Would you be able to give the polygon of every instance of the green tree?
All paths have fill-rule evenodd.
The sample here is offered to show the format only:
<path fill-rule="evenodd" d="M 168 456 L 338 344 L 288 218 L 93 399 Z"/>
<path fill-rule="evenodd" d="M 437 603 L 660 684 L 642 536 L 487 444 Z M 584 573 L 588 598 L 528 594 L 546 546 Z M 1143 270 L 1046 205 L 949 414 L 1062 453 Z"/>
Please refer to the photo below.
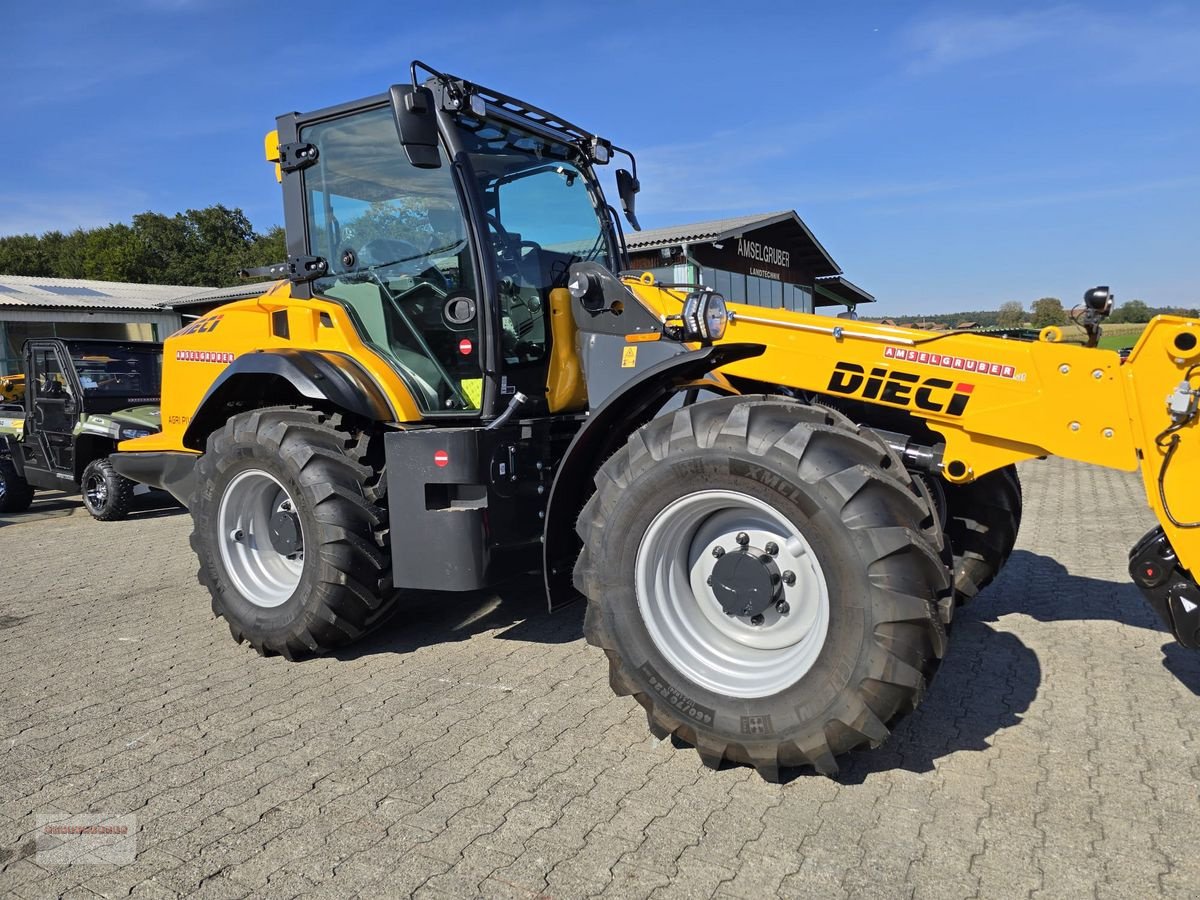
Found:
<path fill-rule="evenodd" d="M 36 276 L 49 276 L 53 275 L 52 262 L 39 237 L 29 234 L 24 234 L 0 238 L 0 273 Z"/>
<path fill-rule="evenodd" d="M 284 261 L 287 257 L 286 234 L 283 226 L 273 226 L 264 234 L 257 234 L 250 250 L 247 266 L 265 266 Z"/>
<path fill-rule="evenodd" d="M 1148 323 L 1152 316 L 1152 312 L 1146 303 L 1138 299 L 1133 299 L 1123 304 L 1115 310 L 1109 321 L 1115 323 Z"/>
<path fill-rule="evenodd" d="M 238 269 L 283 261 L 286 257 L 286 243 L 283 229 L 275 226 L 263 234 L 256 233 L 242 210 L 218 205 L 169 215 L 149 211 L 134 216 L 130 224 L 120 223 L 67 233 L 52 230 L 40 236 L 24 235 L 0 237 L 0 274 L 77 278 L 220 287 L 239 282 Z"/>
<path fill-rule="evenodd" d="M 68 234 L 57 231 L 48 232 L 40 238 L 50 264 L 50 276 L 64 278 L 86 278 L 84 252 L 87 235 L 82 229 L 78 228 Z M 10 274 L 26 274 L 19 271 Z"/>
<path fill-rule="evenodd" d="M 1062 325 L 1066 323 L 1066 315 L 1062 303 L 1058 298 L 1044 297 L 1034 302 L 1032 309 L 1032 323 L 1034 327 L 1039 328 Z"/>
<path fill-rule="evenodd" d="M 1015 301 L 1008 301 L 1001 305 L 996 321 L 999 327 L 1008 328 L 1020 327 L 1025 322 L 1025 312 L 1022 304 Z"/>
<path fill-rule="evenodd" d="M 106 227 L 94 229 L 87 233 L 82 248 L 84 277 L 101 280 L 136 282 L 145 280 L 146 274 L 142 265 L 141 247 L 136 235 L 130 225 L 114 224 Z"/>

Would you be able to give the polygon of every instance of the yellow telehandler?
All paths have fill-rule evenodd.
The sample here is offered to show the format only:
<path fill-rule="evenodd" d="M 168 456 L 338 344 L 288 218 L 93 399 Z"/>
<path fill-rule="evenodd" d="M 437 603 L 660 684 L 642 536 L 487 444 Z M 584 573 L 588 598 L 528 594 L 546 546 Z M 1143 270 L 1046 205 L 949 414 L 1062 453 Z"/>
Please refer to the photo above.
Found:
<path fill-rule="evenodd" d="M 390 613 L 402 624 L 406 590 L 472 591 L 541 565 L 551 609 L 586 597 L 585 638 L 607 654 L 613 688 L 644 705 L 652 732 L 692 744 L 706 764 L 750 763 L 769 779 L 791 765 L 835 773 L 838 753 L 884 741 L 894 720 L 917 704 L 943 653 L 956 605 L 981 590 L 1006 561 L 1019 527 L 1022 495 L 1014 464 L 1052 454 L 1142 474 L 1159 525 L 1131 551 L 1131 575 L 1181 645 L 1198 646 L 1200 539 L 1200 432 L 1200 321 L 1159 316 L 1128 355 L 1066 343 L 1053 327 L 1031 342 L 969 333 L 938 334 L 742 304 L 702 286 L 662 283 L 630 268 L 620 216 L 602 194 L 595 168 L 627 156 L 615 179 L 627 222 L 636 229 L 637 166 L 628 150 L 533 105 L 414 61 L 410 81 L 358 102 L 280 117 L 265 146 L 282 186 L 289 259 L 249 274 L 275 279 L 255 297 L 221 306 L 166 341 L 161 433 L 122 444 L 112 463 L 124 477 L 168 489 L 191 510 L 200 579 L 234 636 L 264 654 L 318 654 L 354 640 Z M 1084 322 L 1094 344 L 1113 298 L 1101 287 L 1086 292 Z"/>

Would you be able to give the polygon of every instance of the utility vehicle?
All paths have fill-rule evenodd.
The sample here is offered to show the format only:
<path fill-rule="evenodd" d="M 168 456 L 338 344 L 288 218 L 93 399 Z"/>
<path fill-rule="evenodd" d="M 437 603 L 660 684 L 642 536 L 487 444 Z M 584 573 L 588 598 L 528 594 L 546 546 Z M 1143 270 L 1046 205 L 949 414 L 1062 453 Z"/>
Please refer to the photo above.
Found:
<path fill-rule="evenodd" d="M 23 350 L 25 373 L 4 379 L 14 402 L 0 406 L 0 513 L 22 512 L 30 506 L 36 489 L 79 491 L 90 514 L 100 520 L 122 519 L 131 507 L 136 485 L 114 471 L 109 460 L 119 441 L 158 433 L 162 345 L 148 342 L 47 338 L 27 341 Z"/>
<path fill-rule="evenodd" d="M 740 304 L 700 285 L 664 284 L 630 269 L 619 216 L 604 198 L 595 168 L 627 156 L 615 179 L 628 224 L 636 228 L 637 167 L 628 151 L 537 106 L 414 62 L 409 81 L 357 102 L 279 117 L 265 147 L 282 185 L 289 259 L 251 274 L 275 278 L 255 296 L 219 308 L 166 341 L 163 432 L 123 444 L 113 463 L 125 477 L 167 488 L 191 509 L 200 578 L 236 640 L 288 657 L 327 651 L 354 640 L 389 614 L 403 628 L 406 590 L 472 591 L 541 564 L 551 608 L 586 597 L 585 638 L 606 653 L 613 689 L 645 706 L 652 732 L 694 745 L 705 763 L 749 762 L 768 778 L 795 764 L 833 773 L 838 753 L 886 740 L 892 721 L 918 703 L 943 654 L 957 604 L 982 590 L 1006 561 L 1018 529 L 1022 497 L 1013 464 L 1051 454 L 1141 473 L 1159 524 L 1132 552 L 1132 574 L 1179 643 L 1197 646 L 1200 495 L 1194 488 L 1199 459 L 1200 322 L 1171 316 L 1153 320 L 1126 361 L 1113 352 L 1065 343 L 1053 327 L 1026 341 L 963 333 L 939 334 Z M 1087 292 L 1083 316 L 1094 341 L 1113 298 L 1103 287 Z"/>

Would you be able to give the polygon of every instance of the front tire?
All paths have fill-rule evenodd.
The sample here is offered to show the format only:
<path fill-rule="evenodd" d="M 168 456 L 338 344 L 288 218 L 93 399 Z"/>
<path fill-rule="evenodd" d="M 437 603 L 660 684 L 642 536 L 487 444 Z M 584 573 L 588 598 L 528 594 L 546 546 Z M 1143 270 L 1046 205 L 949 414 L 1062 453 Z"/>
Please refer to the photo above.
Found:
<path fill-rule="evenodd" d="M 339 416 L 298 407 L 274 407 L 236 415 L 209 437 L 206 452 L 197 463 L 198 493 L 192 508 L 194 523 L 192 544 L 200 563 L 198 579 L 211 593 L 213 613 L 226 619 L 237 642 L 248 641 L 261 655 L 276 653 L 291 659 L 301 655 L 323 653 L 351 643 L 384 618 L 395 602 L 387 549 L 387 515 L 380 435 L 349 428 Z"/>
<path fill-rule="evenodd" d="M 18 474 L 15 465 L 9 457 L 0 455 L 0 513 L 19 513 L 28 510 L 33 500 L 34 490 L 24 478 Z"/>
<path fill-rule="evenodd" d="M 945 631 L 936 610 L 951 588 L 950 574 L 941 557 L 941 528 L 925 497 L 886 447 L 833 412 L 777 398 L 734 397 L 699 403 L 648 423 L 602 466 L 596 477 L 597 489 L 580 516 L 577 528 L 585 546 L 574 571 L 577 588 L 589 598 L 584 635 L 607 653 L 613 689 L 639 700 L 657 737 L 674 736 L 696 747 L 704 763 L 715 768 L 725 759 L 753 765 L 768 779 L 777 779 L 780 767 L 810 764 L 825 775 L 837 772 L 836 756 L 865 743 L 875 747 L 889 735 L 889 723 L 917 705 L 944 649 Z"/>
<path fill-rule="evenodd" d="M 116 473 L 108 458 L 99 458 L 90 462 L 84 469 L 80 481 L 80 488 L 85 507 L 94 518 L 101 521 L 117 521 L 126 518 L 133 504 L 134 482 Z"/>

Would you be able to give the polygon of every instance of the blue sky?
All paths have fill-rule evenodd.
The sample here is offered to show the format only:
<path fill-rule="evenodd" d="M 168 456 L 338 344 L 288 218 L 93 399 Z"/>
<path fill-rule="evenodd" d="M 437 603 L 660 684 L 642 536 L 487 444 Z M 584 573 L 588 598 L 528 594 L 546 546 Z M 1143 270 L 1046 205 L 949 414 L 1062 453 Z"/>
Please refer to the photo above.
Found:
<path fill-rule="evenodd" d="M 1139 297 L 1154 305 L 1200 306 L 1200 3 L 996 3 L 846 2 L 842 4 L 729 2 L 485 3 L 256 3 L 249 0 L 122 0 L 20 4 L 7 0 L 0 82 L 9 123 L 0 150 L 8 183 L 0 195 L 0 234 L 100 225 L 148 209 L 169 213 L 219 202 L 243 208 L 260 230 L 281 220 L 278 188 L 262 155 L 262 138 L 280 111 L 310 109 L 371 94 L 404 77 L 413 56 L 545 106 L 638 152 L 643 189 L 638 208 L 645 227 L 785 208 L 796 208 L 852 280 L 879 297 L 878 315 L 981 308 L 1053 294 L 1073 302 L 1093 283 L 1111 283 L 1119 301 Z"/>

